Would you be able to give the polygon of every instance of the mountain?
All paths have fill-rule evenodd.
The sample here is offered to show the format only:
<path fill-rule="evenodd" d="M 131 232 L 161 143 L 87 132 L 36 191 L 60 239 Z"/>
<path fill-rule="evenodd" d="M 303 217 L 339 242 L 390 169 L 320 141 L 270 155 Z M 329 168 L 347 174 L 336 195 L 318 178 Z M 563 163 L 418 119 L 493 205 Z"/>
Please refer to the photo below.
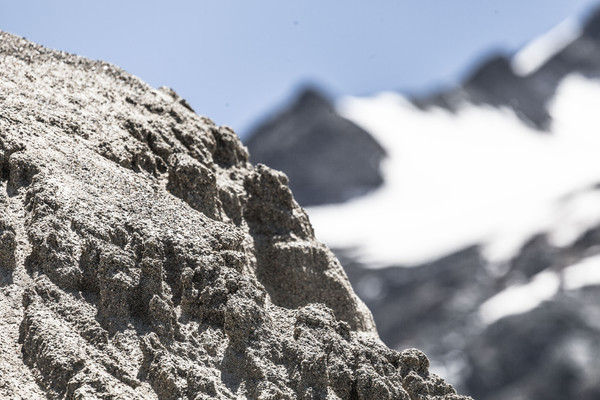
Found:
<path fill-rule="evenodd" d="M 600 144 L 598 105 L 600 101 L 600 10 L 591 13 L 582 25 L 568 21 L 513 55 L 496 54 L 480 62 L 458 86 L 411 98 L 392 91 L 362 98 L 346 97 L 337 102 L 335 112 L 366 130 L 385 150 L 387 157 L 382 169 L 384 183 L 378 189 L 340 204 L 324 204 L 307 209 L 317 237 L 334 249 L 355 289 L 373 313 L 381 338 L 396 350 L 420 345 L 431 357 L 432 366 L 462 391 L 480 400 L 549 399 L 596 399 L 600 397 L 599 333 L 600 297 Z M 286 149 L 271 149 L 286 158 Z"/>
<path fill-rule="evenodd" d="M 339 262 L 327 248 L 316 240 L 306 214 L 294 200 L 283 173 L 249 163 L 248 153 L 234 132 L 194 113 L 186 101 L 169 88 L 155 89 L 111 64 L 48 49 L 0 31 L 0 287 L 0 397 L 36 399 L 391 399 L 468 400 L 430 371 L 428 358 L 415 348 L 400 353 L 385 347 L 376 334 L 371 314 L 353 292 Z"/>
<path fill-rule="evenodd" d="M 381 163 L 385 156 L 385 151 L 368 133 L 355 124 L 336 113 L 333 106 L 320 92 L 312 88 L 304 88 L 292 105 L 256 128 L 247 142 L 252 162 L 265 164 L 282 171 L 288 176 L 296 200 L 303 206 L 343 202 L 373 190 L 382 184 Z"/>
<path fill-rule="evenodd" d="M 573 20 L 566 20 L 547 35 L 533 42 L 531 47 L 511 58 L 504 54 L 497 54 L 487 59 L 470 74 L 461 86 L 428 96 L 412 99 L 414 103 L 425 109 L 436 106 L 456 111 L 465 103 L 509 108 L 524 122 L 541 130 L 551 131 L 552 127 L 552 119 L 549 108 L 559 86 L 567 76 L 577 74 L 590 79 L 600 78 L 600 56 L 597 51 L 600 44 L 600 10 L 590 15 L 582 29 Z"/>

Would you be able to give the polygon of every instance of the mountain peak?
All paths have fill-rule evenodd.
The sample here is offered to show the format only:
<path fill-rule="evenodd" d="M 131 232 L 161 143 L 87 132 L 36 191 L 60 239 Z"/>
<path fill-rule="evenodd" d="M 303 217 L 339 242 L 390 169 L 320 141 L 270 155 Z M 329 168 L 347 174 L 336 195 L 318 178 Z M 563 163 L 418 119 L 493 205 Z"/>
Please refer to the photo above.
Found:
<path fill-rule="evenodd" d="M 315 105 L 332 107 L 331 103 L 325 95 L 325 94 L 315 87 L 313 86 L 307 86 L 302 88 L 296 98 L 296 105 L 300 107 L 310 105 Z"/>
<path fill-rule="evenodd" d="M 298 202 L 304 206 L 341 202 L 366 193 L 376 188 L 383 182 L 380 165 L 386 153 L 379 143 L 362 128 L 339 115 L 321 92 L 314 88 L 309 87 L 302 90 L 291 105 L 257 128 L 250 136 L 247 143 L 251 153 L 251 160 L 269 165 L 286 173 L 290 181 L 290 186 Z"/>

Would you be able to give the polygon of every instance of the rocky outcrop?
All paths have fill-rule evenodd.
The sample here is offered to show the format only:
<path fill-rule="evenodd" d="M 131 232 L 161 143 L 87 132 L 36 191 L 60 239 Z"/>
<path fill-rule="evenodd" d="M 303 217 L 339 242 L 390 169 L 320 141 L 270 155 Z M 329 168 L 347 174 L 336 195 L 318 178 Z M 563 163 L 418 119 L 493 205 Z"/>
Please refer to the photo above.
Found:
<path fill-rule="evenodd" d="M 256 128 L 249 136 L 247 143 L 253 162 L 260 162 L 282 171 L 289 177 L 291 188 L 297 201 L 303 206 L 342 202 L 376 189 L 382 184 L 381 163 L 386 154 L 380 144 L 368 133 L 357 125 L 337 114 L 332 104 L 317 90 L 308 88 L 300 93 L 292 105 Z"/>
<path fill-rule="evenodd" d="M 338 261 L 314 236 L 307 216 L 294 200 L 284 175 L 266 167 L 250 165 L 247 152 L 231 129 L 215 126 L 209 119 L 197 116 L 186 102 L 170 89 L 156 90 L 112 65 L 46 49 L 6 33 L 0 33 L 0 318 L 0 397 L 8 398 L 90 399 L 94 398 L 227 399 L 461 399 L 450 386 L 428 371 L 428 359 L 418 350 L 392 351 L 379 342 L 370 312 L 354 294 Z"/>

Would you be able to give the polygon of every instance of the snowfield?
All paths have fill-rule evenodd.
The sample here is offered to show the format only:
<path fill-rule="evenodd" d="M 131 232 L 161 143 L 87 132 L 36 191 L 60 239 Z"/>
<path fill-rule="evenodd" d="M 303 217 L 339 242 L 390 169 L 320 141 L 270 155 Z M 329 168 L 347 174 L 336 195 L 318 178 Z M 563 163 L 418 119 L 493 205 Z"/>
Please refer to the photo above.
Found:
<path fill-rule="evenodd" d="M 319 238 L 332 248 L 355 248 L 362 261 L 374 267 L 389 265 L 414 265 L 435 259 L 474 244 L 484 245 L 484 254 L 491 262 L 501 262 L 512 257 L 528 238 L 539 232 L 549 232 L 553 244 L 566 246 L 585 230 L 600 223 L 600 191 L 595 187 L 600 181 L 600 142 L 599 125 L 600 83 L 571 74 L 562 81 L 549 108 L 553 119 L 551 133 L 540 132 L 522 123 L 512 111 L 466 104 L 455 114 L 439 107 L 428 111 L 420 110 L 399 94 L 385 93 L 365 98 L 349 97 L 341 99 L 337 106 L 339 112 L 371 133 L 388 151 L 389 157 L 384 165 L 385 186 L 368 195 L 340 205 L 314 207 L 307 210 Z"/>

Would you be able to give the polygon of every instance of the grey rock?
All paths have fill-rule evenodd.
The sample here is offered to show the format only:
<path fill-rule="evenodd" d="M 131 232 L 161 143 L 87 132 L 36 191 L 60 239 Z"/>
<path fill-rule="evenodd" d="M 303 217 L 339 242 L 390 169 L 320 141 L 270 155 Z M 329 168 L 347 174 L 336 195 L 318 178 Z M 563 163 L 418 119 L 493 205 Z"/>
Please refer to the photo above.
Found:
<path fill-rule="evenodd" d="M 600 296 L 600 286 L 590 286 L 580 290 L 562 293 L 529 312 L 501 319 L 469 342 L 466 348 L 466 355 L 472 367 L 466 377 L 465 384 L 474 397 L 493 400 L 508 399 L 575 399 L 590 400 L 600 398 L 600 384 L 597 379 L 600 368 L 600 328 L 595 317 L 598 313 Z"/>
<path fill-rule="evenodd" d="M 251 166 L 247 152 L 231 129 L 215 126 L 209 119 L 197 116 L 185 101 L 168 88 L 156 90 L 113 65 L 47 49 L 6 33 L 0 33 L 0 360 L 0 396 L 6 398 L 93 399 L 97 398 L 224 399 L 464 399 L 448 384 L 429 371 L 427 356 L 416 350 L 397 352 L 386 347 L 378 338 L 370 312 L 354 293 L 338 261 L 327 248 L 315 240 L 308 218 L 294 200 L 284 175 L 261 165 Z"/>
<path fill-rule="evenodd" d="M 378 142 L 362 128 L 341 116 L 334 110 L 334 106 L 317 89 L 307 88 L 300 93 L 292 104 L 258 126 L 250 133 L 247 142 L 252 162 L 259 162 L 282 171 L 289 177 L 291 188 L 299 204 L 303 206 L 342 202 L 367 193 L 379 187 L 383 182 L 381 163 L 386 156 L 386 152 Z"/>

